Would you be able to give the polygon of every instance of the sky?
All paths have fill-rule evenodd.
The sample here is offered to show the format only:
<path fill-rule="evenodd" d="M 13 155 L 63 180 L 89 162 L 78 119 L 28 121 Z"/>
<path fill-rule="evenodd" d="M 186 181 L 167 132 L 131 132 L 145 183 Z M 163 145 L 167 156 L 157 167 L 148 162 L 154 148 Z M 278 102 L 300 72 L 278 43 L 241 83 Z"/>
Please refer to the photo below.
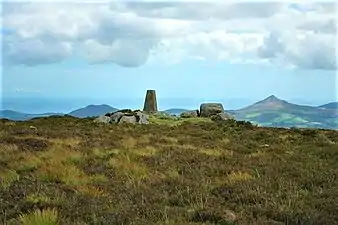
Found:
<path fill-rule="evenodd" d="M 143 106 L 143 100 L 147 89 L 156 89 L 160 108 L 197 108 L 201 102 L 223 102 L 225 108 L 239 108 L 272 95 L 300 104 L 316 105 L 338 101 L 338 85 L 336 44 L 337 32 L 337 4 L 333 2 L 242 1 L 149 1 L 93 1 L 89 2 L 53 1 L 40 1 L 27 2 L 2 1 L 1 34 L 1 92 L 2 108 L 28 111 L 67 110 L 86 104 L 109 104 L 115 107 L 139 108 Z"/>

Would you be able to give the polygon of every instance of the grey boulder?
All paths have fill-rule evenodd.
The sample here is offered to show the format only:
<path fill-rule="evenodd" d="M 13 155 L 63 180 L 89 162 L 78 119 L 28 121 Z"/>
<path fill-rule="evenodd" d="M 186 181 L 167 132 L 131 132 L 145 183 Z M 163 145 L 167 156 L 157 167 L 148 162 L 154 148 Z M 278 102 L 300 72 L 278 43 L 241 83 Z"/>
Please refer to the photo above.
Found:
<path fill-rule="evenodd" d="M 210 117 L 214 115 L 216 115 L 220 113 L 223 113 L 224 111 L 223 105 L 220 103 L 204 103 L 200 105 L 200 116 L 203 117 Z"/>
<path fill-rule="evenodd" d="M 190 111 L 185 111 L 180 114 L 180 117 L 183 118 L 191 118 L 198 117 L 199 115 L 199 111 L 197 110 L 188 110 Z"/>
<path fill-rule="evenodd" d="M 126 123 L 131 124 L 136 124 L 137 120 L 135 116 L 122 116 L 118 123 L 118 124 L 122 124 Z"/>
<path fill-rule="evenodd" d="M 137 111 L 139 112 L 136 112 L 136 118 L 138 122 L 138 124 L 149 124 L 149 117 L 148 115 L 141 112 L 141 111 Z"/>
<path fill-rule="evenodd" d="M 138 110 L 133 111 L 129 109 L 124 109 L 126 110 L 120 110 L 112 113 L 108 113 L 95 119 L 94 122 L 106 123 L 107 125 L 108 123 L 115 124 L 122 124 L 126 123 L 131 124 L 149 124 L 149 116 L 146 114 Z"/>
<path fill-rule="evenodd" d="M 95 119 L 94 118 L 94 122 L 99 123 L 103 123 L 107 124 L 111 122 L 111 118 L 107 116 L 101 116 L 99 117 Z"/>
<path fill-rule="evenodd" d="M 117 124 L 124 115 L 124 113 L 119 111 L 116 112 L 110 115 L 111 121 L 111 122 L 116 124 L 116 122 Z"/>
<path fill-rule="evenodd" d="M 223 112 L 221 113 L 217 113 L 216 115 L 212 115 L 211 118 L 212 120 L 217 121 L 224 121 L 229 119 L 233 119 L 235 118 L 231 115 L 227 113 Z"/>

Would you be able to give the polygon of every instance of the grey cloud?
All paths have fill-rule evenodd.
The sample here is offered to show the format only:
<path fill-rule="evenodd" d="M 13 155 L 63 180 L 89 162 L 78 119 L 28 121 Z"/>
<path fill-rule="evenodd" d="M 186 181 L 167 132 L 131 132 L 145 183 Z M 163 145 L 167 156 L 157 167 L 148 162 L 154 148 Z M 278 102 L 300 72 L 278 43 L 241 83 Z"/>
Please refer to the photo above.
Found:
<path fill-rule="evenodd" d="M 307 23 L 300 25 L 298 28 L 302 30 L 307 30 L 316 32 L 321 33 L 325 33 L 336 34 L 337 32 L 337 21 L 333 19 L 329 19 L 331 20 L 319 21 L 321 20 L 307 22 Z"/>
<path fill-rule="evenodd" d="M 86 57 L 88 61 L 92 64 L 114 63 L 121 66 L 128 67 L 138 67 L 146 63 L 149 57 L 150 51 L 155 44 L 156 44 L 155 40 L 147 40 L 123 39 L 119 39 L 114 41 L 112 45 L 106 45 L 92 40 L 85 43 L 84 47 L 87 51 Z"/>
<path fill-rule="evenodd" d="M 159 35 L 158 31 L 154 27 L 154 21 L 149 19 L 139 18 L 127 18 L 112 16 L 107 16 L 101 20 L 97 30 L 95 34 L 96 39 L 100 41 L 103 44 L 110 44 L 114 41 L 118 39 L 133 39 L 137 40 L 142 39 L 152 39 Z"/>
<path fill-rule="evenodd" d="M 272 61 L 282 61 L 301 69 L 337 70 L 337 61 L 336 48 L 334 38 L 317 38 L 312 34 L 308 34 L 302 40 L 296 39 L 296 35 L 291 36 L 291 42 L 290 39 L 290 35 L 288 39 L 277 33 L 270 33 L 264 40 L 263 45 L 259 49 L 257 53 L 259 57 L 271 60 Z"/>
<path fill-rule="evenodd" d="M 187 2 L 171 2 L 132 2 L 126 3 L 127 7 L 139 15 L 143 17 L 169 18 L 174 19 L 202 20 L 213 18 L 218 19 L 224 19 L 228 20 L 233 19 L 256 18 L 266 18 L 271 16 L 278 12 L 282 5 L 281 3 L 267 2 L 250 2 L 230 3 Z"/>
<path fill-rule="evenodd" d="M 316 3 L 316 5 L 319 9 L 320 12 L 325 14 L 329 13 L 330 14 L 334 13 L 333 14 L 337 13 L 337 2 L 333 1 L 329 1 L 325 2 L 320 2 Z"/>
<path fill-rule="evenodd" d="M 33 66 L 41 64 L 46 64 L 59 62 L 64 60 L 72 55 L 72 49 L 68 46 L 59 42 L 55 42 L 51 40 L 35 39 L 21 39 L 13 38 L 3 43 L 3 58 L 5 64 L 20 64 L 28 66 Z"/>
<path fill-rule="evenodd" d="M 284 45 L 281 40 L 280 37 L 280 33 L 276 32 L 272 32 L 264 39 L 264 43 L 258 50 L 258 55 L 263 58 L 272 58 L 276 57 L 280 54 L 284 52 Z"/>

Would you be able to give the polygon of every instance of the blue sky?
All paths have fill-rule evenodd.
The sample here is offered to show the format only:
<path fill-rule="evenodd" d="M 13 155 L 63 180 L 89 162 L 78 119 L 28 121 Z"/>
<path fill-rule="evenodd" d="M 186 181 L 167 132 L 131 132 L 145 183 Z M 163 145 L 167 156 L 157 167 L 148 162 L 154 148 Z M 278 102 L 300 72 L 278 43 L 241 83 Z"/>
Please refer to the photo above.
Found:
<path fill-rule="evenodd" d="M 93 4 L 77 3 L 11 3 L 3 6 L 3 25 L 1 34 L 3 46 L 2 63 L 2 99 L 15 98 L 44 98 L 44 103 L 28 104 L 20 105 L 24 100 L 15 100 L 17 104 L 4 104 L 3 108 L 19 109 L 28 111 L 55 110 L 67 110 L 89 104 L 107 103 L 113 106 L 137 108 L 142 107 L 146 89 L 156 89 L 160 108 L 171 108 L 176 107 L 197 108 L 200 102 L 213 101 L 222 101 L 226 108 L 237 108 L 272 95 L 297 103 L 315 105 L 338 100 L 337 88 L 336 45 L 335 39 L 337 31 L 335 25 L 333 5 L 329 3 L 290 4 L 269 2 L 265 3 L 190 3 L 178 2 L 174 3 L 144 2 L 124 3 L 116 1 L 112 3 Z M 64 106 L 60 103 L 52 108 L 46 99 L 64 101 Z M 74 99 L 82 99 L 78 104 L 70 103 Z"/>

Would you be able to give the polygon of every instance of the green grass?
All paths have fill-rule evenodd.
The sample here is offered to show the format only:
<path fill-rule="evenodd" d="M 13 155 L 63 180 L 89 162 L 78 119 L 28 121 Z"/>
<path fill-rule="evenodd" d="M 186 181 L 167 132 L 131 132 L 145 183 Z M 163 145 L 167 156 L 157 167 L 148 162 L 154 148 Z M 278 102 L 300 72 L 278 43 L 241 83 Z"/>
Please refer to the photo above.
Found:
<path fill-rule="evenodd" d="M 23 225 L 58 225 L 58 212 L 54 209 L 47 209 L 45 210 L 35 210 L 34 212 L 27 214 L 20 215 L 19 219 L 22 224 Z"/>
<path fill-rule="evenodd" d="M 245 116 L 246 119 L 251 119 L 257 117 L 261 115 L 261 113 L 252 113 Z"/>
<path fill-rule="evenodd" d="M 19 175 L 16 171 L 8 169 L 3 169 L 5 170 L 0 171 L 0 184 L 1 188 L 6 189 L 11 186 L 12 183 L 18 180 L 19 180 L 20 176 Z"/>
<path fill-rule="evenodd" d="M 338 224 L 338 139 L 338 131 L 313 129 L 282 129 L 257 127 L 231 120 L 223 123 L 216 123 L 203 118 L 174 119 L 152 116 L 150 125 L 115 125 L 95 124 L 91 119 L 79 119 L 68 117 L 43 118 L 9 125 L 6 121 L 0 120 L 1 139 L 0 144 L 0 176 L 1 180 L 0 197 L 0 224 L 114 224 L 155 225 L 170 224 L 174 225 L 231 224 L 292 224 L 321 225 Z M 38 128 L 38 132 L 28 128 L 32 125 Z"/>
<path fill-rule="evenodd" d="M 167 117 L 155 115 L 151 116 L 150 117 L 150 123 L 152 124 L 161 125 L 176 126 L 182 124 L 183 122 L 188 123 L 196 123 L 211 122 L 211 119 L 207 118 L 195 117 L 197 118 L 187 118 L 171 117 Z"/>

